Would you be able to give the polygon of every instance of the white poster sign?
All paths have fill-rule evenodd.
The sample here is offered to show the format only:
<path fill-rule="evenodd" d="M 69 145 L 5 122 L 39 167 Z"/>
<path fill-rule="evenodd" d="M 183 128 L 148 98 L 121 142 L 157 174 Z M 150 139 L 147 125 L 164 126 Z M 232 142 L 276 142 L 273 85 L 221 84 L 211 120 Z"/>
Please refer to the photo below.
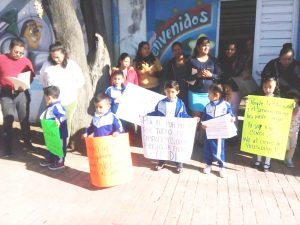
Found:
<path fill-rule="evenodd" d="M 165 97 L 164 95 L 158 94 L 154 92 L 130 83 L 128 83 L 124 92 L 121 98 L 121 102 L 118 107 L 118 109 L 116 113 L 117 117 L 126 121 L 139 125 L 141 125 L 141 116 L 145 116 L 148 113 L 154 111 L 155 107 L 159 101 Z"/>
<path fill-rule="evenodd" d="M 229 114 L 226 114 L 226 115 L 218 117 L 205 121 L 202 122 L 202 125 L 206 126 L 206 131 L 207 139 L 213 139 L 230 138 L 237 135 L 237 129 L 233 121 L 233 117 Z"/>
<path fill-rule="evenodd" d="M 185 162 L 190 160 L 193 149 L 196 127 L 197 123 L 197 119 L 193 118 L 172 118 L 162 117 L 146 116 L 142 118 L 142 137 L 144 152 L 144 157 L 152 159 L 167 160 L 178 162 Z"/>

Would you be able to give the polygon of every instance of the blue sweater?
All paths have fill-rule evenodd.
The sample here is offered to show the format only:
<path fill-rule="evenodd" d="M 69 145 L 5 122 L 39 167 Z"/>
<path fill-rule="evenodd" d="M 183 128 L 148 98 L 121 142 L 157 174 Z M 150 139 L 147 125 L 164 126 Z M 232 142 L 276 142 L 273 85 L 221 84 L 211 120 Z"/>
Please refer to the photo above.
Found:
<path fill-rule="evenodd" d="M 155 111 L 152 112 L 147 114 L 149 116 L 166 116 L 167 112 L 167 108 L 166 106 L 167 102 L 169 102 L 171 101 L 167 98 L 166 98 L 159 101 L 155 108 Z M 188 115 L 186 111 L 186 108 L 184 103 L 181 99 L 177 98 L 176 103 L 176 105 L 174 117 L 186 118 L 190 118 L 192 117 Z"/>
<path fill-rule="evenodd" d="M 60 130 L 60 137 L 63 138 L 67 138 L 68 136 L 67 122 L 66 111 L 63 106 L 62 106 L 60 101 L 56 101 L 48 105 L 45 112 L 44 118 L 47 119 L 53 120 L 57 119 L 60 123 L 59 132 Z"/>
<path fill-rule="evenodd" d="M 230 104 L 223 99 L 219 99 L 221 100 L 214 101 L 207 104 L 204 110 L 203 114 L 202 121 L 204 121 L 217 117 L 225 115 L 229 113 L 233 116 L 233 113 Z"/>
<path fill-rule="evenodd" d="M 86 129 L 86 133 L 89 135 L 93 133 L 95 137 L 108 136 L 113 134 L 113 132 L 120 132 L 120 133 L 124 131 L 121 123 L 119 119 L 110 111 L 107 112 L 107 113 L 102 116 L 97 115 L 96 112 L 92 119 L 90 126 Z"/>
<path fill-rule="evenodd" d="M 116 113 L 119 105 L 119 103 L 115 103 L 115 99 L 120 98 L 123 94 L 124 91 L 126 87 L 125 85 L 122 85 L 122 89 L 118 89 L 117 87 L 113 86 L 108 87 L 105 92 L 105 94 L 109 96 L 111 100 L 112 104 L 111 105 L 111 112 Z"/>

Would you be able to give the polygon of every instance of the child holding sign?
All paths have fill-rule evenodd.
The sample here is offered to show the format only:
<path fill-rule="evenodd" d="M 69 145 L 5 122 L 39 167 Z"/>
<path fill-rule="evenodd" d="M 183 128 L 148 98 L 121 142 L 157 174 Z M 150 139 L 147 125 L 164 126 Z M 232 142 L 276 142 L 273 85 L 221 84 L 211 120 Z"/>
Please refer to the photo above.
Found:
<path fill-rule="evenodd" d="M 232 116 L 232 122 L 234 122 L 235 118 L 232 111 L 230 104 L 224 100 L 225 96 L 225 93 L 222 86 L 219 84 L 211 84 L 208 89 L 208 97 L 210 101 L 206 106 L 203 114 L 202 121 L 210 120 L 211 119 L 229 114 Z M 217 160 L 217 162 L 220 168 L 219 174 L 222 178 L 226 176 L 225 167 L 225 143 L 224 139 L 207 139 L 207 137 L 205 134 L 204 151 L 204 158 L 206 165 L 203 171 L 206 174 L 210 174 L 211 170 L 213 159 Z M 202 125 L 203 128 L 206 129 L 206 126 Z"/>
<path fill-rule="evenodd" d="M 169 80 L 171 81 L 166 81 L 164 88 L 164 91 L 167 97 L 158 102 L 158 103 L 155 108 L 155 111 L 148 114 L 150 116 L 156 116 L 175 117 L 186 118 L 190 118 L 186 111 L 185 105 L 183 101 L 176 96 L 180 93 L 178 81 Z M 165 160 L 159 160 L 158 164 L 156 165 L 155 170 L 159 171 L 165 167 Z M 180 174 L 183 170 L 183 163 L 181 162 L 176 162 L 176 171 Z"/>
<path fill-rule="evenodd" d="M 47 158 L 44 161 L 40 162 L 40 166 L 47 167 L 51 170 L 56 170 L 64 168 L 64 163 L 66 154 L 67 142 L 68 133 L 67 124 L 66 112 L 64 108 L 58 99 L 59 98 L 60 90 L 58 87 L 54 86 L 49 86 L 45 88 L 44 87 L 45 102 L 46 100 L 47 107 L 43 115 L 42 114 L 43 119 L 55 120 L 59 129 L 60 136 L 61 140 L 63 153 L 64 157 L 59 157 L 55 155 L 49 151 Z"/>
<path fill-rule="evenodd" d="M 116 136 L 120 133 L 123 132 L 123 128 L 121 123 L 119 119 L 111 112 L 111 102 L 110 97 L 104 94 L 98 94 L 93 98 L 95 109 L 95 114 L 92 119 L 90 126 L 86 130 L 85 134 L 83 134 L 83 137 L 87 137 L 91 135 L 94 137 L 109 136 L 109 135 Z"/>
<path fill-rule="evenodd" d="M 273 77 L 265 77 L 263 78 L 262 79 L 262 90 L 265 96 L 269 97 L 273 97 L 278 96 L 279 92 L 277 80 L 277 78 Z M 265 160 L 265 162 L 263 166 L 263 170 L 264 172 L 268 172 L 270 168 L 271 164 L 271 159 L 270 157 L 266 157 Z M 258 155 L 257 154 L 257 159 L 253 166 L 256 168 L 260 168 L 262 165 L 262 156 Z"/>
<path fill-rule="evenodd" d="M 287 147 L 287 150 L 285 159 L 285 163 L 287 167 L 292 168 L 294 167 L 293 160 L 292 162 L 293 157 L 296 147 L 298 140 L 298 135 L 300 124 L 300 113 L 299 98 L 299 94 L 295 91 L 291 91 L 287 93 L 287 94 L 289 98 L 293 98 L 295 101 L 295 107 L 293 111 L 290 129 Z"/>

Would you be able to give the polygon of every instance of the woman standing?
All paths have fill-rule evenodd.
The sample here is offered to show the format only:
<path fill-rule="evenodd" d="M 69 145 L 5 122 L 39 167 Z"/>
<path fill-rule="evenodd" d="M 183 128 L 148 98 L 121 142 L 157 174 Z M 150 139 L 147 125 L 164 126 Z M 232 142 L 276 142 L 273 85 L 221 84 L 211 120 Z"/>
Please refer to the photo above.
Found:
<path fill-rule="evenodd" d="M 132 66 L 131 65 L 131 59 L 128 53 L 122 53 L 119 58 L 117 67 L 113 67 L 112 70 L 112 75 L 114 71 L 119 70 L 123 71 L 124 77 L 125 79 L 124 84 L 131 83 L 137 85 L 139 85 L 138 81 L 138 77 L 136 72 Z"/>
<path fill-rule="evenodd" d="M 150 50 L 150 46 L 148 42 L 144 41 L 140 42 L 138 46 L 138 50 L 134 61 L 135 68 L 137 72 L 138 76 L 139 84 L 140 86 L 152 91 L 159 93 L 160 89 L 160 82 L 159 77 L 160 73 L 158 72 L 162 71 L 162 67 L 159 61 L 153 54 Z"/>
<path fill-rule="evenodd" d="M 179 98 L 182 99 L 185 104 L 186 107 L 188 107 L 188 84 L 185 80 L 188 75 L 189 70 L 188 67 L 188 58 L 190 58 L 186 55 L 184 55 L 182 44 L 179 42 L 175 42 L 172 44 L 172 48 L 173 58 L 167 63 L 166 70 L 166 79 L 169 80 L 176 80 L 179 84 L 180 93 L 178 95 Z"/>
<path fill-rule="evenodd" d="M 75 61 L 69 59 L 68 55 L 64 47 L 61 43 L 57 41 L 53 44 L 49 46 L 49 56 L 47 61 L 43 65 L 40 72 L 42 85 L 45 87 L 51 86 L 55 86 L 59 87 L 60 91 L 60 97 L 61 103 L 65 108 L 67 112 L 68 130 L 70 133 L 70 127 L 73 116 L 77 106 L 77 98 L 79 90 L 84 84 L 84 77 L 82 73 L 81 69 Z"/>
<path fill-rule="evenodd" d="M 218 80 L 220 77 L 221 70 L 218 63 L 217 59 L 209 55 L 210 47 L 210 40 L 206 37 L 200 37 L 197 41 L 193 53 L 191 60 L 189 62 L 189 76 L 186 80 L 190 83 L 188 94 L 189 107 L 192 112 L 192 115 L 200 118 L 205 107 L 209 103 L 208 94 L 208 87 L 212 84 L 214 80 Z"/>

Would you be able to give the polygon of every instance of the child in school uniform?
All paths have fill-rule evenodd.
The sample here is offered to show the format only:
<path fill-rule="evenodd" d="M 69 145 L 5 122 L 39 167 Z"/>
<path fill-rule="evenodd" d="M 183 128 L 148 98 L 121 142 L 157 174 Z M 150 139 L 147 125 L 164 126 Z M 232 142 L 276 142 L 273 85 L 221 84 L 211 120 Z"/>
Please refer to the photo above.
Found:
<path fill-rule="evenodd" d="M 60 100 L 58 100 L 60 93 L 60 89 L 56 86 L 49 86 L 45 88 L 44 89 L 44 95 L 47 106 L 47 107 L 43 116 L 43 119 L 55 120 L 59 128 L 60 136 L 62 143 L 62 148 L 64 153 L 64 157 L 59 157 L 55 155 L 48 151 L 48 155 L 44 161 L 40 162 L 40 166 L 44 167 L 48 167 L 51 170 L 58 170 L 64 168 L 64 163 L 66 154 L 67 142 L 68 133 L 67 124 L 66 110 L 64 108 L 61 104 Z"/>
<path fill-rule="evenodd" d="M 113 136 L 117 136 L 118 134 L 123 132 L 123 128 L 121 123 L 119 119 L 111 112 L 111 102 L 110 97 L 104 94 L 97 94 L 94 98 L 93 100 L 95 108 L 95 113 L 93 117 L 90 125 L 86 130 L 86 131 L 83 135 L 83 137 L 89 137 L 87 136 L 96 137 L 107 136 L 111 135 Z"/>
<path fill-rule="evenodd" d="M 222 86 L 219 84 L 211 84 L 208 89 L 208 97 L 210 101 L 205 107 L 202 118 L 202 121 L 210 120 L 211 119 L 229 114 L 232 116 L 232 122 L 236 121 L 230 105 L 230 103 L 224 100 L 225 96 L 225 93 Z M 204 147 L 204 159 L 206 166 L 203 171 L 203 173 L 208 174 L 211 172 L 213 160 L 216 160 L 220 168 L 219 174 L 222 178 L 226 176 L 225 165 L 225 139 L 222 139 L 220 143 L 218 143 L 218 139 L 207 139 L 207 137 L 205 134 Z M 222 144 L 219 149 L 217 144 Z M 203 129 L 206 129 L 206 126 L 202 125 Z"/>
<path fill-rule="evenodd" d="M 261 83 L 262 81 L 262 86 L 261 88 L 264 95 L 265 96 L 270 97 L 274 97 L 279 96 L 279 90 L 278 81 L 276 77 L 263 77 Z M 268 172 L 271 166 L 271 158 L 269 157 L 265 157 L 265 161 L 263 165 L 262 160 L 262 156 L 258 155 L 257 154 L 257 158 L 253 166 L 258 169 L 258 168 L 262 167 L 262 168 L 264 172 Z"/>
<path fill-rule="evenodd" d="M 158 103 L 155 108 L 155 111 L 147 114 L 149 116 L 155 116 L 172 117 L 189 118 L 191 117 L 187 114 L 185 105 L 183 101 L 176 96 L 180 93 L 179 86 L 179 85 L 177 81 L 170 80 L 165 82 L 164 91 L 166 95 L 166 98 L 165 98 L 158 102 Z M 159 160 L 157 166 L 156 164 L 155 170 L 158 171 L 164 168 L 165 166 L 166 160 Z M 180 174 L 183 170 L 183 163 L 181 162 L 176 162 L 176 171 Z"/>
<path fill-rule="evenodd" d="M 109 96 L 111 100 L 111 111 L 112 113 L 116 113 L 120 102 L 121 102 L 121 97 L 126 87 L 124 83 L 125 82 L 124 75 L 122 70 L 116 70 L 112 72 L 111 78 L 112 86 L 108 87 L 105 92 L 105 94 Z"/>
<path fill-rule="evenodd" d="M 292 116 L 291 124 L 290 128 L 288 141 L 286 154 L 285 161 L 285 165 L 289 168 L 293 168 L 294 166 L 293 160 L 292 160 L 294 155 L 298 140 L 298 136 L 300 124 L 300 107 L 299 102 L 300 96 L 298 92 L 294 91 L 291 91 L 287 93 L 288 97 L 294 99 L 295 101 L 295 107 L 293 111 Z"/>

